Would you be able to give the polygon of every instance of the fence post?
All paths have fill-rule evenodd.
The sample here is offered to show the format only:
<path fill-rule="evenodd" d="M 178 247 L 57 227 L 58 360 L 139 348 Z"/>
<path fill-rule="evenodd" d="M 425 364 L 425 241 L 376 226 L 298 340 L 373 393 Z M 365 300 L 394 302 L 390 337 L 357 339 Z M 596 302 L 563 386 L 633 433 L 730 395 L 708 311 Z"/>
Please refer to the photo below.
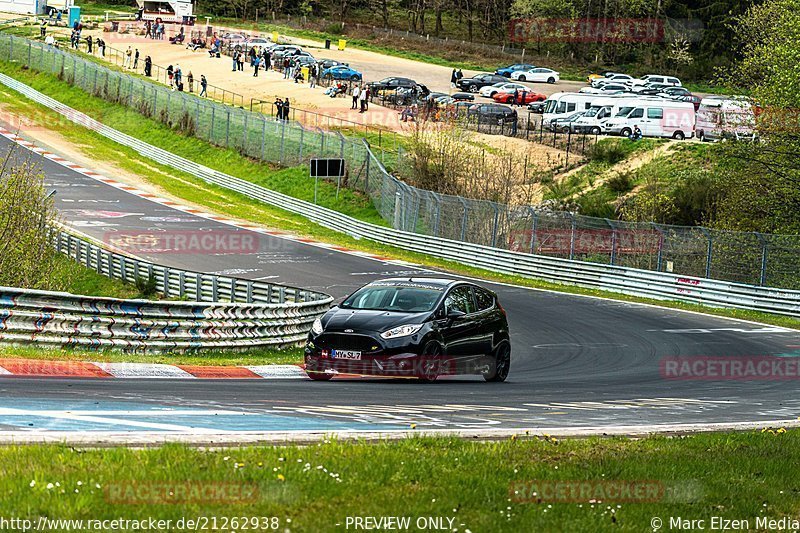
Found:
<path fill-rule="evenodd" d="M 369 147 L 366 141 L 362 139 L 364 143 L 366 151 L 365 156 L 366 161 L 365 168 L 366 166 L 365 181 L 365 191 L 368 196 L 369 194 L 369 186 L 370 164 L 370 154 Z"/>
<path fill-rule="evenodd" d="M 711 234 L 707 228 L 701 226 L 699 229 L 705 234 L 708 239 L 707 253 L 706 264 L 705 277 L 710 279 L 711 275 L 711 270 L 713 250 L 713 238 Z"/>
<path fill-rule="evenodd" d="M 300 134 L 300 138 L 298 152 L 298 162 L 302 164 L 303 158 L 304 140 L 304 136 L 305 128 L 301 125 L 303 124 L 298 124 L 299 126 Z"/>
<path fill-rule="evenodd" d="M 462 203 L 463 209 L 463 214 L 461 232 L 460 240 L 463 242 L 465 241 L 467 224 L 468 220 L 468 206 L 466 202 L 463 197 L 458 197 L 460 202 Z"/>
<path fill-rule="evenodd" d="M 393 225 L 394 229 L 401 229 L 401 224 L 402 196 L 399 185 L 396 190 L 395 196 L 394 213 Z"/>
<path fill-rule="evenodd" d="M 209 142 L 214 143 L 214 137 L 215 115 L 215 106 L 212 105 L 211 108 L 212 112 L 210 128 Z"/>
<path fill-rule="evenodd" d="M 612 231 L 612 247 L 610 261 L 610 265 L 615 265 L 616 256 L 617 252 L 617 227 L 612 221 L 608 219 L 604 219 L 609 226 L 611 227 Z"/>
<path fill-rule="evenodd" d="M 535 209 L 532 207 L 528 207 L 529 211 L 532 217 L 532 228 L 530 246 L 530 253 L 535 255 L 536 247 L 536 239 L 538 220 L 538 216 Z"/>
<path fill-rule="evenodd" d="M 759 285 L 764 286 L 766 285 L 767 272 L 768 254 L 768 242 L 766 238 L 760 232 L 755 232 L 755 234 L 758 238 L 762 246 L 761 265 Z"/>
<path fill-rule="evenodd" d="M 571 227 L 570 248 L 569 259 L 572 260 L 574 259 L 575 244 L 576 230 L 576 219 L 574 214 L 570 212 L 567 212 L 571 219 Z"/>
<path fill-rule="evenodd" d="M 656 271 L 660 272 L 661 271 L 663 256 L 663 249 L 665 237 L 665 234 L 656 223 L 651 223 L 654 228 L 659 234 L 659 245 L 657 255 L 657 260 Z"/>
<path fill-rule="evenodd" d="M 231 120 L 231 115 L 230 110 L 227 110 L 226 132 L 226 138 L 225 147 L 229 147 L 230 124 Z"/>
<path fill-rule="evenodd" d="M 492 206 L 495 212 L 491 242 L 491 247 L 496 247 L 497 238 L 497 234 L 499 221 L 499 209 L 496 203 L 492 203 Z"/>
<path fill-rule="evenodd" d="M 265 160 L 265 156 L 266 134 L 266 125 L 267 121 L 265 117 L 262 121 L 262 132 L 261 155 L 261 161 Z"/>
<path fill-rule="evenodd" d="M 282 165 L 284 161 L 285 134 L 287 122 L 283 121 L 281 123 L 281 133 L 280 154 L 280 158 L 279 160 Z"/>

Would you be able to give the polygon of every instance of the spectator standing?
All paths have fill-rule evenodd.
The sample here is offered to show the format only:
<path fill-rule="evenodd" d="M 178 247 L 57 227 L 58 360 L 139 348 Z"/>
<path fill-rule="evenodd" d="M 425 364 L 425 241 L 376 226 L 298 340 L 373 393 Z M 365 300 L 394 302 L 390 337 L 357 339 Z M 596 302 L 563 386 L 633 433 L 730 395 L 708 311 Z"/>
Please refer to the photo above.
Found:
<path fill-rule="evenodd" d="M 238 49 L 234 51 L 232 58 L 232 71 L 238 71 L 238 67 L 240 52 Z"/>
<path fill-rule="evenodd" d="M 136 48 L 135 51 L 134 56 L 133 69 L 136 70 L 138 69 L 138 63 L 140 55 L 138 48 Z"/>
<path fill-rule="evenodd" d="M 201 91 L 199 96 L 204 97 L 208 96 L 207 95 L 207 85 L 208 85 L 206 77 L 203 75 L 201 75 L 201 82 L 200 80 Z"/>
<path fill-rule="evenodd" d="M 180 64 L 176 64 L 174 75 L 176 87 L 180 87 L 182 84 L 182 71 L 179 65 Z"/>
<path fill-rule="evenodd" d="M 367 88 L 363 88 L 360 92 L 358 98 L 360 105 L 360 113 L 364 113 L 367 109 L 366 105 L 366 99 L 368 91 L 368 89 Z"/>
<path fill-rule="evenodd" d="M 352 99 L 351 109 L 353 110 L 357 109 L 359 100 L 359 95 L 360 91 L 359 86 L 354 84 L 353 88 L 351 93 Z"/>
<path fill-rule="evenodd" d="M 194 80 L 192 72 L 191 73 L 191 69 L 188 73 L 187 77 L 187 81 L 189 90 L 189 94 L 193 92 L 193 84 Z"/>
<path fill-rule="evenodd" d="M 318 73 L 318 68 L 316 64 L 312 64 L 309 68 L 309 87 L 313 89 L 316 85 Z"/>
<path fill-rule="evenodd" d="M 254 63 L 254 60 L 256 56 L 255 47 L 254 47 L 250 49 L 248 53 L 251 66 L 252 67 Z"/>
<path fill-rule="evenodd" d="M 146 77 L 150 77 L 152 72 L 152 60 L 150 56 L 149 55 L 145 57 L 144 66 L 144 74 Z"/>
<path fill-rule="evenodd" d="M 258 77 L 258 73 L 260 62 L 260 57 L 256 55 L 253 59 L 253 65 L 254 71 L 253 75 L 254 77 Z"/>
<path fill-rule="evenodd" d="M 518 89 L 515 89 L 512 96 L 512 106 L 515 107 L 518 105 L 519 92 Z"/>
<path fill-rule="evenodd" d="M 148 38 L 152 39 L 153 37 L 152 25 L 151 21 L 147 20 L 145 26 L 145 31 L 146 29 L 145 37 Z"/>
<path fill-rule="evenodd" d="M 265 48 L 263 58 L 264 56 L 264 70 L 266 71 L 270 70 L 271 66 L 271 55 L 267 49 L 266 50 Z"/>
<path fill-rule="evenodd" d="M 290 101 L 288 97 L 284 100 L 283 107 L 283 118 L 284 122 L 289 120 L 290 108 Z"/>
<path fill-rule="evenodd" d="M 171 88 L 173 87 L 174 67 L 170 64 L 167 68 L 166 70 L 168 79 L 168 83 Z"/>
<path fill-rule="evenodd" d="M 280 97 L 276 97 L 274 104 L 276 108 L 276 120 L 282 120 L 283 114 L 283 101 Z"/>
<path fill-rule="evenodd" d="M 285 58 L 283 62 L 283 67 L 284 79 L 288 79 L 290 75 L 291 65 L 289 58 Z"/>
<path fill-rule="evenodd" d="M 87 48 L 87 52 L 90 54 L 94 53 L 93 52 L 93 42 L 94 42 L 91 36 L 87 36 L 86 38 Z"/>
<path fill-rule="evenodd" d="M 461 80 L 463 78 L 463 74 L 461 69 L 458 69 L 456 73 L 457 80 L 456 80 L 457 82 Z"/>
<path fill-rule="evenodd" d="M 369 86 L 366 86 L 362 91 L 364 99 L 364 111 L 368 110 L 371 93 Z"/>
<path fill-rule="evenodd" d="M 520 105 L 524 106 L 526 104 L 527 90 L 523 88 L 520 94 Z"/>
<path fill-rule="evenodd" d="M 451 75 L 451 88 L 455 88 L 456 86 L 456 82 L 458 81 L 457 72 L 455 68 L 453 68 Z"/>
<path fill-rule="evenodd" d="M 40 25 L 40 35 L 42 39 L 46 36 L 47 20 L 43 18 Z"/>
<path fill-rule="evenodd" d="M 98 42 L 96 43 L 98 46 L 101 52 L 102 57 L 105 57 L 105 53 L 106 45 L 105 41 L 102 39 L 98 38 L 97 40 Z"/>

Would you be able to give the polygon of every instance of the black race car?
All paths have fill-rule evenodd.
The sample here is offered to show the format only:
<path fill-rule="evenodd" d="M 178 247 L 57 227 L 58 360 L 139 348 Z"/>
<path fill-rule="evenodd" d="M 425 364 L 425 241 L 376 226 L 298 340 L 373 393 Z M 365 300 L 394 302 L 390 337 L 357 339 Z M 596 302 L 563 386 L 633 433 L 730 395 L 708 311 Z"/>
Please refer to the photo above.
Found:
<path fill-rule="evenodd" d="M 359 289 L 314 322 L 305 349 L 305 370 L 313 380 L 329 380 L 337 373 L 381 376 L 414 377 L 431 382 L 441 375 L 480 374 L 488 381 L 504 381 L 509 374 L 511 349 L 507 318 L 494 293 L 471 283 L 447 279 L 421 278 L 393 278 L 373 282 Z"/>
<path fill-rule="evenodd" d="M 505 83 L 509 80 L 503 76 L 494 74 L 486 74 L 479 74 L 470 78 L 463 78 L 457 81 L 457 85 L 460 90 L 475 93 L 479 91 L 482 87 L 502 82 Z"/>

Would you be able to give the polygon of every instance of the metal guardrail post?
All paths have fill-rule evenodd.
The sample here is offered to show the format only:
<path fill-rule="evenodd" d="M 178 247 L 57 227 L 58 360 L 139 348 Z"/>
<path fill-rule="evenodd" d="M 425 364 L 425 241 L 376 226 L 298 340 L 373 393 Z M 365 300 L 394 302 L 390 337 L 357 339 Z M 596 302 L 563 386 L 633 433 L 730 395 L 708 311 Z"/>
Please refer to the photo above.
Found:
<path fill-rule="evenodd" d="M 659 243 L 657 255 L 657 262 L 656 271 L 661 272 L 662 267 L 664 243 L 666 238 L 665 232 L 655 223 L 651 223 L 652 227 L 659 233 Z"/>
<path fill-rule="evenodd" d="M 706 262 L 705 275 L 706 279 L 711 277 L 711 271 L 713 251 L 713 237 L 707 228 L 702 227 L 698 227 L 706 236 L 708 240 Z"/>
<path fill-rule="evenodd" d="M 246 295 L 246 302 L 249 303 L 253 303 L 253 282 L 248 280 L 247 282 L 246 289 L 247 290 Z"/>

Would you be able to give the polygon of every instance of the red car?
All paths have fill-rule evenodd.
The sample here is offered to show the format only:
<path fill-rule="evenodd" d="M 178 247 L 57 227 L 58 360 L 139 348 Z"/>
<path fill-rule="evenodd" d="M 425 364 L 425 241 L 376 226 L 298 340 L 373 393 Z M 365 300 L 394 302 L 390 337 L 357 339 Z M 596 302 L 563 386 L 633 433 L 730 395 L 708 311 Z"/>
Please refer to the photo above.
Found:
<path fill-rule="evenodd" d="M 529 91 L 524 92 L 524 102 L 523 100 L 523 92 L 517 92 L 517 105 L 526 105 L 534 102 L 538 102 L 546 100 L 546 95 Z M 498 92 L 493 96 L 493 100 L 499 103 L 511 104 L 513 99 L 514 94 L 510 93 Z"/>

